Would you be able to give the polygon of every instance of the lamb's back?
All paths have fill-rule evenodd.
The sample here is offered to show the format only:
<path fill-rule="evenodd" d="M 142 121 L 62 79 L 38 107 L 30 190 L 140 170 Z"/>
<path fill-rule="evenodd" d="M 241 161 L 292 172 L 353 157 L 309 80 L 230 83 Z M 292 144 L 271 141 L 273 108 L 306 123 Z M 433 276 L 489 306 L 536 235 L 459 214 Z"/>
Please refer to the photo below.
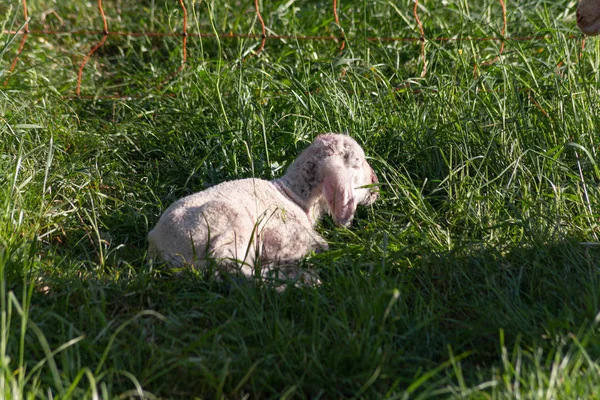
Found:
<path fill-rule="evenodd" d="M 267 228 L 271 232 L 278 232 L 286 242 L 294 238 L 286 238 L 286 232 L 305 231 L 312 237 L 312 224 L 304 211 L 280 192 L 271 181 L 250 178 L 225 182 L 185 197 L 175 202 L 164 212 L 156 226 L 148 235 L 151 255 L 181 254 L 186 259 L 192 259 L 194 254 L 205 254 L 208 242 L 220 237 L 235 237 L 236 241 L 250 242 L 253 232 L 260 232 Z M 190 247 L 194 242 L 194 250 Z"/>

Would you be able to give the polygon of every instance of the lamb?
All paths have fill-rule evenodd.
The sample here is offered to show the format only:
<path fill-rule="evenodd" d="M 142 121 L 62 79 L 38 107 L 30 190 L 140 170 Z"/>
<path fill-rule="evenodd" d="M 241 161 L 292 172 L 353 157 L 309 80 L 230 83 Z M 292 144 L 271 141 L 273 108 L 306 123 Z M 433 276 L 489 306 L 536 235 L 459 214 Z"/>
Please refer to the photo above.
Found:
<path fill-rule="evenodd" d="M 239 271 L 246 276 L 266 276 L 269 271 L 279 266 L 294 265 L 311 251 L 321 251 L 329 249 L 327 243 L 314 229 L 315 224 L 326 211 L 338 225 L 347 226 L 351 224 L 357 205 L 371 205 L 378 195 L 375 185 L 379 180 L 366 159 L 363 149 L 349 136 L 341 134 L 322 134 L 293 162 L 281 178 L 270 181 L 252 178 L 229 181 L 183 198 L 174 203 L 163 213 L 154 229 L 148 235 L 150 257 L 164 262 L 173 267 L 188 265 L 203 268 L 211 258 L 226 272 Z M 296 268 L 288 268 L 286 278 L 299 276 Z"/>
<path fill-rule="evenodd" d="M 600 0 L 581 0 L 577 9 L 577 24 L 580 30 L 586 35 L 593 36 L 600 34 Z"/>

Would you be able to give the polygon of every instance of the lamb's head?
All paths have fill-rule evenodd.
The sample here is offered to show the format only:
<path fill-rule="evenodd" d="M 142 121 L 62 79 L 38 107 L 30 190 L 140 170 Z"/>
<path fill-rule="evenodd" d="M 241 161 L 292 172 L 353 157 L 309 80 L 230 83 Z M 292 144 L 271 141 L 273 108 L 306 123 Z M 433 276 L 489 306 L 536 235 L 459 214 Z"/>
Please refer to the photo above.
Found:
<path fill-rule="evenodd" d="M 578 6 L 577 13 L 577 25 L 583 33 L 590 36 L 594 36 L 600 34 L 600 0 L 581 0 Z"/>
<path fill-rule="evenodd" d="M 337 224 L 345 226 L 350 225 L 358 204 L 369 205 L 377 199 L 377 188 L 373 186 L 364 187 L 378 182 L 377 177 L 367 161 L 363 150 L 354 139 L 346 135 L 340 134 L 323 134 L 316 138 L 314 142 L 300 154 L 288 169 L 286 173 L 279 181 L 283 185 L 290 196 L 303 208 L 316 219 L 323 209 L 331 214 Z"/>

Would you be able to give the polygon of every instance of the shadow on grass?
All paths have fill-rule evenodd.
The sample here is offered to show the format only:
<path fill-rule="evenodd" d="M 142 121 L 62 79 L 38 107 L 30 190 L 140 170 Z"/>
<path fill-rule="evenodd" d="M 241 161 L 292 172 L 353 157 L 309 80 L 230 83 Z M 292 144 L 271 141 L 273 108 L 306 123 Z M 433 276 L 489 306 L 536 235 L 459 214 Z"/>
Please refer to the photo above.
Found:
<path fill-rule="evenodd" d="M 490 387 L 501 384 L 499 377 L 508 366 L 503 358 L 503 348 L 541 354 L 548 361 L 574 336 L 586 335 L 586 350 L 592 358 L 599 356 L 597 334 L 588 334 L 598 311 L 600 246 L 565 241 L 547 244 L 515 246 L 499 249 L 470 246 L 452 252 L 429 254 L 426 249 L 412 248 L 390 254 L 344 249 L 316 256 L 307 263 L 319 266 L 323 285 L 315 289 L 291 287 L 280 293 L 262 284 L 245 281 L 218 282 L 191 271 L 178 276 L 148 267 L 115 270 L 98 278 L 51 276 L 32 293 L 31 317 L 42 330 L 53 349 L 77 336 L 85 334 L 85 339 L 62 353 L 58 360 L 64 375 L 70 376 L 86 365 L 93 370 L 109 347 L 103 370 L 115 394 L 131 386 L 131 381 L 116 371 L 127 371 L 134 375 L 144 389 L 160 396 L 189 398 L 194 395 L 215 398 L 222 395 L 235 398 L 251 393 L 257 397 L 281 396 L 338 398 L 355 396 L 378 397 L 406 392 L 426 396 L 449 393 L 449 386 Z M 523 361 L 523 369 L 551 369 L 550 364 Z M 31 360 L 43 353 L 31 337 Z M 138 314 L 146 310 L 153 310 L 165 318 Z"/>

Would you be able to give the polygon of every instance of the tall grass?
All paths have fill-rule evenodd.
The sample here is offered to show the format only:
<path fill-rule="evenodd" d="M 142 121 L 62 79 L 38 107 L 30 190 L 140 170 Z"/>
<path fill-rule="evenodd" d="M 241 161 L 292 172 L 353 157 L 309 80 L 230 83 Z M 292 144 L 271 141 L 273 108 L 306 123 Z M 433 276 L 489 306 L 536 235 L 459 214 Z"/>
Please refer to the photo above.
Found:
<path fill-rule="evenodd" d="M 181 40 L 169 37 L 110 37 L 85 67 L 81 92 L 92 100 L 73 98 L 79 63 L 98 38 L 91 36 L 29 36 L 14 73 L 8 73 L 21 36 L 0 36 L 0 88 L 0 397 L 7 398 L 347 398 L 598 398 L 600 284 L 598 126 L 600 43 L 590 38 L 582 52 L 574 23 L 575 3 L 555 0 L 508 3 L 508 36 L 546 35 L 545 39 L 522 41 L 507 39 L 503 57 L 491 64 L 501 45 L 493 41 L 426 42 L 428 73 L 421 79 L 420 43 L 367 41 L 374 36 L 418 36 L 409 2 L 340 2 L 340 26 L 335 25 L 329 1 L 306 3 L 279 1 L 261 4 L 264 21 L 274 33 L 294 35 L 339 34 L 342 28 L 348 40 L 342 53 L 338 42 L 269 39 L 263 52 L 255 56 L 260 40 L 239 38 L 190 38 L 187 68 L 169 79 L 181 63 Z M 328 217 L 318 228 L 332 249 L 302 261 L 318 273 L 323 284 L 318 288 L 290 287 L 282 293 L 255 281 L 219 282 L 197 270 L 177 274 L 146 262 L 146 233 L 173 200 L 226 180 L 247 177 L 277 178 L 319 132 L 347 132 L 362 144 L 381 181 L 381 198 L 371 207 L 359 211 L 351 229 L 338 229 Z M 502 27 L 498 2 L 487 0 L 477 3 L 458 0 L 445 2 L 421 1 L 419 11 L 427 37 L 496 36 Z M 111 30 L 171 32 L 182 28 L 178 2 L 147 1 L 139 3 L 111 2 L 105 8 Z M 191 31 L 259 33 L 252 4 L 225 1 L 187 2 Z M 30 5 L 30 29 L 77 29 L 99 26 L 97 10 L 81 2 L 37 2 Z M 18 0 L 0 6 L 0 21 L 5 30 L 19 30 L 22 18 Z M 131 98 L 104 99 L 115 92 Z"/>

